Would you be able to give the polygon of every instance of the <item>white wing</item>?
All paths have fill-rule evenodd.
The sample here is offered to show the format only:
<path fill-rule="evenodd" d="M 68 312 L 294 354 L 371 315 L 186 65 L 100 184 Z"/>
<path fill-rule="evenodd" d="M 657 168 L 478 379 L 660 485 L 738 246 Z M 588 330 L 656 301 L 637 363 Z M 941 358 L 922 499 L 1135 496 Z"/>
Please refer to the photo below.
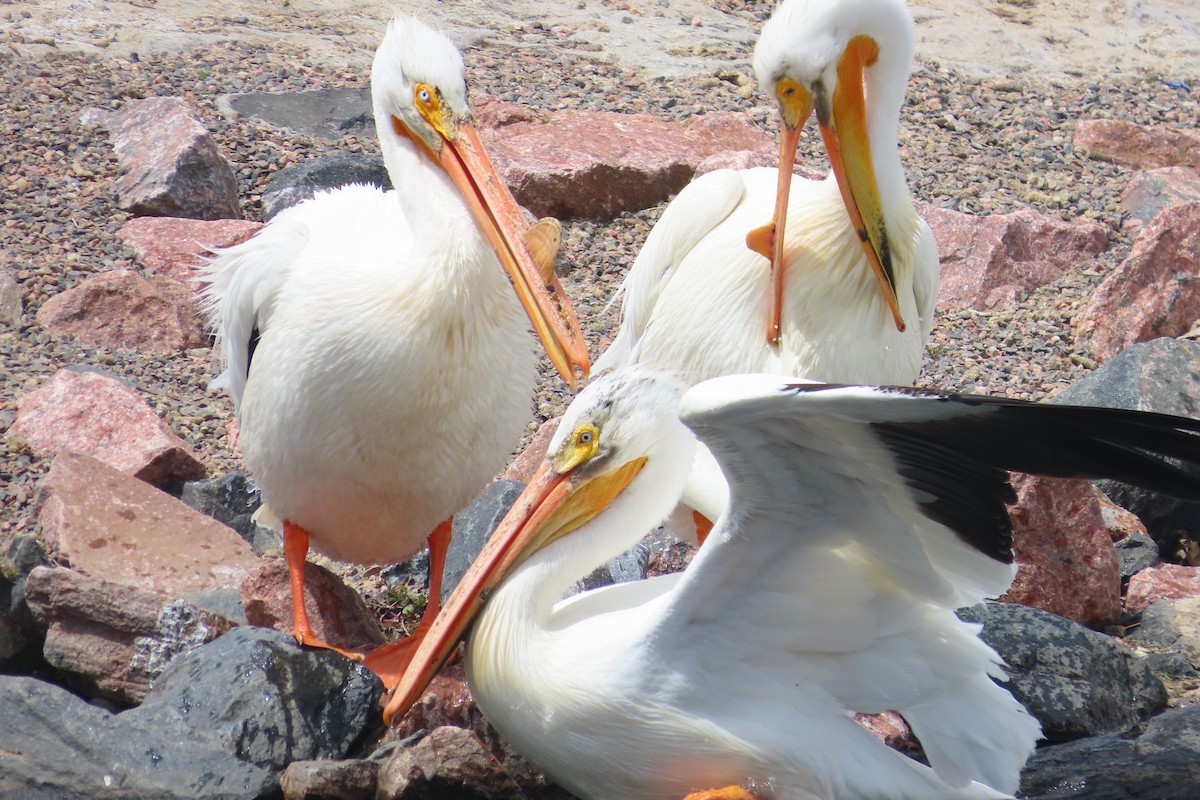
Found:
<path fill-rule="evenodd" d="M 699 242 L 726 219 L 742 200 L 746 187 L 740 171 L 725 169 L 705 174 L 688 184 L 667 207 L 648 235 L 644 245 L 614 298 L 622 297 L 620 332 L 593 366 L 594 373 L 637 362 L 639 343 L 663 288 L 671 279 L 680 263 Z"/>
<path fill-rule="evenodd" d="M 1183 425 L 1192 438 L 1178 436 L 1177 425 L 1117 411 L 930 395 L 911 390 L 788 384 L 770 376 L 735 376 L 702 383 L 685 395 L 680 415 L 714 453 L 730 484 L 729 508 L 677 587 L 665 624 L 652 638 L 661 658 L 688 675 L 733 674 L 770 708 L 771 698 L 797 698 L 796 719 L 832 703 L 848 712 L 900 711 L 910 723 L 938 775 L 954 786 L 977 780 L 1004 791 L 1015 792 L 1021 766 L 1033 749 L 1040 727 L 1012 697 L 989 678 L 1004 676 L 997 655 L 976 637 L 977 627 L 958 621 L 953 609 L 1002 592 L 1011 580 L 1010 527 L 1005 504 L 1012 496 L 1005 469 L 1078 476 L 1103 474 L 1195 493 L 1200 485 L 1158 461 L 1152 450 L 1196 460 L 1200 453 L 1200 422 Z M 698 684 L 692 687 L 698 704 L 720 687 Z"/>
<path fill-rule="evenodd" d="M 922 219 L 918 219 L 918 234 L 912 257 L 913 269 L 913 290 L 917 303 L 922 343 L 928 340 L 934 321 L 936 299 L 940 277 L 940 263 L 933 234 L 928 224 Z"/>

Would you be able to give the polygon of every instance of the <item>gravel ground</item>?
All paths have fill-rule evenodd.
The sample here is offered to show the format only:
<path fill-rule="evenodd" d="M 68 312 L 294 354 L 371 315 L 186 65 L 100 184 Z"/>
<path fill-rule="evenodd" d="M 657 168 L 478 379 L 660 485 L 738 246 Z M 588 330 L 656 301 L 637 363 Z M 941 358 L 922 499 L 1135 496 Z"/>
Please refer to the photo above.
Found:
<path fill-rule="evenodd" d="M 181 97 L 197 110 L 236 170 L 248 219 L 260 216 L 260 191 L 275 170 L 337 150 L 377 151 L 375 143 L 347 138 L 336 142 L 294 135 L 251 122 L 225 119 L 216 108 L 220 94 L 245 91 L 286 91 L 366 85 L 367 74 L 324 70 L 296 48 L 225 44 L 174 54 L 144 54 L 135 60 L 61 53 L 33 61 L 0 50 L 5 91 L 0 99 L 0 266 L 11 272 L 24 292 L 25 316 L 21 327 L 0 332 L 0 419 L 6 429 L 15 415 L 13 401 L 63 367 L 88 365 L 102 369 L 134 384 L 168 424 L 201 453 L 214 476 L 241 468 L 225 434 L 232 410 L 227 399 L 204 389 L 217 368 L 206 349 L 165 356 L 87 346 L 43 331 L 33 318 L 42 301 L 91 275 L 114 268 L 141 268 L 114 234 L 130 216 L 116 207 L 110 187 L 118 169 L 106 135 L 76 122 L 85 107 L 116 108 L 128 100 L 160 95 Z M 925 362 L 922 385 L 1040 399 L 1072 383 L 1095 365 L 1074 351 L 1070 321 L 1093 286 L 1129 252 L 1117 199 L 1130 174 L 1116 165 L 1079 158 L 1069 144 L 1076 119 L 1102 117 L 1191 126 L 1200 115 L 1195 96 L 1153 80 L 1073 78 L 968 79 L 944 64 L 920 63 L 911 81 L 899 139 L 912 190 L 922 201 L 975 214 L 1003 213 L 1026 207 L 1067 219 L 1095 219 L 1111 228 L 1111 245 L 1105 253 L 1009 312 L 940 311 Z M 680 79 L 643 81 L 637 74 L 557 47 L 557 32 L 531 24 L 508 44 L 464 51 L 473 90 L 548 109 L 572 107 L 647 112 L 678 118 L 710 110 L 743 110 L 774 135 L 774 112 L 757 93 L 745 53 L 709 51 L 713 73 Z M 567 221 L 560 270 L 596 355 L 614 332 L 616 316 L 606 304 L 662 208 L 657 207 L 611 219 Z M 49 463 L 4 445 L 0 447 L 3 501 L 0 537 L 34 529 L 31 508 L 36 485 Z M 556 379 L 546 380 L 534 406 L 538 420 L 559 414 L 569 400 Z M 758 4 L 715 0 L 714 6 L 757 27 L 766 13 Z M 801 144 L 812 163 L 824 164 L 814 135 Z"/>

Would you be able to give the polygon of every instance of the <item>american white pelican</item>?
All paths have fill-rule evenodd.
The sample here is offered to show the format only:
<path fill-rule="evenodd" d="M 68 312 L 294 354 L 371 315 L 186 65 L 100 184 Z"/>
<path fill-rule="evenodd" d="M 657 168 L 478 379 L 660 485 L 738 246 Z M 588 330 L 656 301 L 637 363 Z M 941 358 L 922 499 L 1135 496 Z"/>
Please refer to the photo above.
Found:
<path fill-rule="evenodd" d="M 916 380 L 933 317 L 939 267 L 932 231 L 915 213 L 897 151 L 897 125 L 914 49 L 913 22 L 902 0 L 784 0 L 764 27 L 753 58 L 759 84 L 777 99 L 782 120 L 779 169 L 719 170 L 693 181 L 668 205 L 623 282 L 620 332 L 595 365 L 597 371 L 636 362 L 673 371 L 689 385 L 710 377 L 747 372 L 770 372 L 830 382 L 908 384 Z M 824 182 L 792 176 L 800 132 L 814 108 L 833 170 Z"/>
<path fill-rule="evenodd" d="M 526 225 L 521 210 L 492 166 L 475 131 L 460 54 L 448 38 L 412 18 L 392 21 L 372 63 L 372 98 L 381 148 L 395 191 L 355 184 L 327 192 L 279 214 L 255 238 L 220 253 L 208 266 L 206 292 L 227 365 L 216 384 L 227 386 L 238 411 L 243 458 L 273 513 L 284 522 L 284 548 L 291 576 L 295 635 L 304 644 L 324 646 L 313 634 L 303 605 L 303 566 L 309 542 L 334 559 L 361 563 L 391 562 L 411 556 L 428 539 L 432 550 L 429 620 L 436 609 L 450 516 L 474 499 L 514 449 L 531 414 L 537 359 L 527 327 L 532 324 L 561 376 L 574 387 L 576 366 L 588 373 L 587 353 L 578 324 L 551 270 L 553 253 L 536 265 L 522 241 Z M 367 663 L 386 677 L 401 668 L 403 652 L 392 665 L 381 652 Z"/>
<path fill-rule="evenodd" d="M 405 711 L 486 599 L 468 639 L 465 665 L 473 694 L 483 712 L 509 742 L 561 785 L 583 798 L 621 800 L 680 798 L 692 792 L 739 787 L 766 800 L 1001 798 L 1014 791 L 1040 726 L 995 679 L 1005 677 L 999 658 L 953 610 L 1003 592 L 1013 578 L 1007 468 L 1065 476 L 1105 476 L 1193 498 L 1200 495 L 1200 481 L 1159 459 L 1166 456 L 1200 464 L 1200 421 L 1131 411 L 1032 404 L 1011 400 L 937 395 L 916 390 L 829 386 L 764 375 L 728 376 L 704 382 L 681 396 L 672 378 L 634 366 L 603 375 L 582 391 L 565 415 L 543 465 L 435 621 L 384 715 Z M 693 444 L 690 429 L 712 450 L 729 480 L 731 504 L 686 571 L 559 599 L 572 582 L 628 547 L 670 510 L 683 486 Z M 853 712 L 900 711 L 921 742 L 930 767 L 888 748 L 853 721 Z M 705 797 L 745 797 L 732 789 Z"/>

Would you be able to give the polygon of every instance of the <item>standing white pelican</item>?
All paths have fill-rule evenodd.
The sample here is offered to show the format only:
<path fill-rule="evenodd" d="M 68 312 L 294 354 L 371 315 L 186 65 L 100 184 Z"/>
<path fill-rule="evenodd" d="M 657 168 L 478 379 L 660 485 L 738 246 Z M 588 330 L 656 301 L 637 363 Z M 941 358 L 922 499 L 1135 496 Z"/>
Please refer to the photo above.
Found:
<path fill-rule="evenodd" d="M 228 387 L 239 416 L 241 452 L 269 507 L 284 523 L 284 548 L 291 578 L 295 636 L 304 644 L 326 647 L 312 633 L 303 603 L 303 567 L 310 540 L 331 558 L 358 563 L 392 562 L 411 556 L 429 539 L 432 583 L 426 622 L 436 610 L 450 517 L 478 494 L 514 449 L 531 414 L 537 359 L 527 325 L 533 326 L 562 377 L 574 387 L 576 367 L 589 370 L 582 333 L 557 280 L 534 262 L 521 239 L 526 226 L 522 212 L 484 152 L 473 125 L 461 56 L 448 37 L 411 18 L 392 21 L 372 63 L 372 97 L 380 145 L 395 190 L 356 185 L 325 192 L 280 214 L 252 240 L 221 252 L 208 267 L 206 293 L 228 366 L 216 383 Z M 404 656 L 393 649 L 367 659 L 386 680 L 402 668 Z"/>
<path fill-rule="evenodd" d="M 782 120 L 779 169 L 719 170 L 693 181 L 667 206 L 624 281 L 620 332 L 595 366 L 597 371 L 636 362 L 672 371 L 689 385 L 710 377 L 747 372 L 770 372 L 830 382 L 908 384 L 916 379 L 932 323 L 939 268 L 932 232 L 914 210 L 897 149 L 897 125 L 914 48 L 912 19 L 902 0 L 783 0 L 762 31 L 753 60 L 759 84 L 777 99 Z M 807 180 L 792 175 L 800 132 L 814 108 L 833 170 L 824 182 Z"/>
<path fill-rule="evenodd" d="M 410 705 L 486 599 L 467 643 L 466 668 L 473 695 L 487 717 L 513 746 L 568 790 L 588 800 L 672 800 L 697 791 L 704 797 L 745 797 L 744 790 L 777 800 L 999 798 L 1013 793 L 1040 726 L 995 679 L 1005 677 L 999 658 L 953 610 L 1005 591 L 1013 576 L 1007 468 L 1064 476 L 1106 476 L 1183 496 L 1200 497 L 1200 481 L 1159 459 L 1165 456 L 1200 464 L 1200 421 L 1131 411 L 1046 405 L 895 389 L 829 386 L 764 375 L 729 376 L 704 382 L 683 395 L 666 375 L 632 367 L 603 375 L 582 391 L 565 415 L 543 465 L 435 621 L 385 712 L 385 719 Z M 681 489 L 694 442 L 688 427 L 713 451 L 730 482 L 730 506 L 685 572 L 602 588 L 559 600 L 572 582 L 628 547 L 669 511 Z M 929 767 L 889 748 L 854 722 L 853 712 L 901 712 L 924 748 Z"/>

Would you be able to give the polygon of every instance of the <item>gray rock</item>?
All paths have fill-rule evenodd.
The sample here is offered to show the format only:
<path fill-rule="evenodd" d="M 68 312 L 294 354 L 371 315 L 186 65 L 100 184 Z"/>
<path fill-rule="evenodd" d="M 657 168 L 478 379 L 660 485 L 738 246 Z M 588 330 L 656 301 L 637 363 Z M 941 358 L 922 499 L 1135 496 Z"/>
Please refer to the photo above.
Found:
<path fill-rule="evenodd" d="M 0 555 L 0 665 L 4 665 L 40 661 L 41 644 L 43 633 L 31 613 L 25 598 L 25 589 L 29 573 L 36 567 L 49 563 L 44 549 L 36 537 L 28 534 L 20 534 L 13 537 L 4 553 Z"/>
<path fill-rule="evenodd" d="M 1200 597 L 1186 597 L 1181 599 L 1161 601 L 1152 605 L 1143 612 L 1140 624 L 1130 630 L 1125 637 L 1127 642 L 1159 653 L 1170 652 L 1179 653 L 1194 667 L 1200 667 Z"/>
<path fill-rule="evenodd" d="M 1121 577 L 1123 582 L 1127 580 L 1139 571 L 1155 564 L 1160 560 L 1158 544 L 1150 537 L 1137 534 L 1133 534 L 1115 543 L 1118 557 Z"/>
<path fill-rule="evenodd" d="M 1131 346 L 1053 398 L 1054 403 L 1100 406 L 1162 412 L 1200 418 L 1200 343 L 1169 338 L 1160 338 Z M 1098 481 L 1097 486 L 1116 503 L 1130 510 L 1142 520 L 1152 538 L 1161 543 L 1178 540 L 1181 531 L 1188 538 L 1200 541 L 1200 502 L 1185 501 L 1110 481 Z"/>
<path fill-rule="evenodd" d="M 1192 800 L 1200 796 L 1200 705 L 1167 711 L 1151 720 L 1141 736 L 1108 735 L 1040 748 L 1024 767 L 1019 797 L 1028 800 Z"/>
<path fill-rule="evenodd" d="M 182 101 L 167 97 L 152 97 L 147 99 L 130 101 L 104 121 L 112 137 L 114 149 L 124 170 L 114 183 L 121 207 L 137 215 L 185 217 L 199 219 L 233 219 L 241 217 L 236 178 L 229 164 L 220 153 L 212 137 Z"/>
<path fill-rule="evenodd" d="M 960 618 L 984 624 L 981 638 L 998 652 L 1008 665 L 1009 681 L 1004 685 L 1042 724 L 1044 736 L 1053 742 L 1101 734 L 1125 732 L 1167 705 L 1166 690 L 1144 662 L 1117 641 L 1056 615 L 1024 606 L 1000 603 L 987 603 L 958 611 Z"/>
<path fill-rule="evenodd" d="M 262 629 L 239 628 L 214 642 L 176 660 L 161 677 L 142 706 L 117 714 L 93 706 L 61 688 L 26 677 L 0 677 L 0 797 L 65 800 L 92 798 L 130 798 L 134 800 L 229 800 L 279 796 L 279 773 L 292 760 L 341 758 L 375 716 L 380 689 L 378 681 L 362 668 L 332 653 L 303 651 L 285 635 Z"/>
<path fill-rule="evenodd" d="M 7 270 L 0 270 L 0 324 L 10 327 L 15 327 L 20 324 L 24 309 L 24 300 L 22 290 L 11 273 Z"/>
<path fill-rule="evenodd" d="M 471 506 L 455 515 L 442 586 L 442 601 L 445 602 L 482 549 L 491 534 L 525 487 L 519 481 L 497 480 L 488 485 L 478 498 Z"/>
<path fill-rule="evenodd" d="M 180 498 L 187 505 L 234 529 L 260 555 L 278 552 L 282 546 L 282 537 L 278 531 L 256 524 L 252 516 L 262 503 L 260 490 L 244 474 L 234 472 L 213 480 L 188 481 L 183 485 Z"/>
<path fill-rule="evenodd" d="M 142 705 L 125 713 L 143 727 L 177 731 L 186 741 L 204 741 L 247 762 L 272 770 L 282 770 L 290 761 L 342 757 L 377 715 L 381 684 L 367 669 L 329 651 L 303 651 L 290 636 L 268 629 L 241 627 L 175 661 L 163 672 Z"/>
<path fill-rule="evenodd" d="M 391 180 L 381 156 L 365 154 L 337 153 L 284 169 L 275 174 L 262 194 L 263 220 L 269 220 L 281 211 L 310 198 L 318 191 L 354 183 L 374 185 L 387 189 L 392 188 Z"/>
<path fill-rule="evenodd" d="M 218 107 L 227 114 L 260 119 L 274 126 L 289 129 L 297 133 L 336 140 L 350 133 L 365 138 L 374 138 L 375 131 L 369 87 L 361 87 L 286 93 L 269 93 L 263 92 L 226 95 L 218 99 Z"/>

